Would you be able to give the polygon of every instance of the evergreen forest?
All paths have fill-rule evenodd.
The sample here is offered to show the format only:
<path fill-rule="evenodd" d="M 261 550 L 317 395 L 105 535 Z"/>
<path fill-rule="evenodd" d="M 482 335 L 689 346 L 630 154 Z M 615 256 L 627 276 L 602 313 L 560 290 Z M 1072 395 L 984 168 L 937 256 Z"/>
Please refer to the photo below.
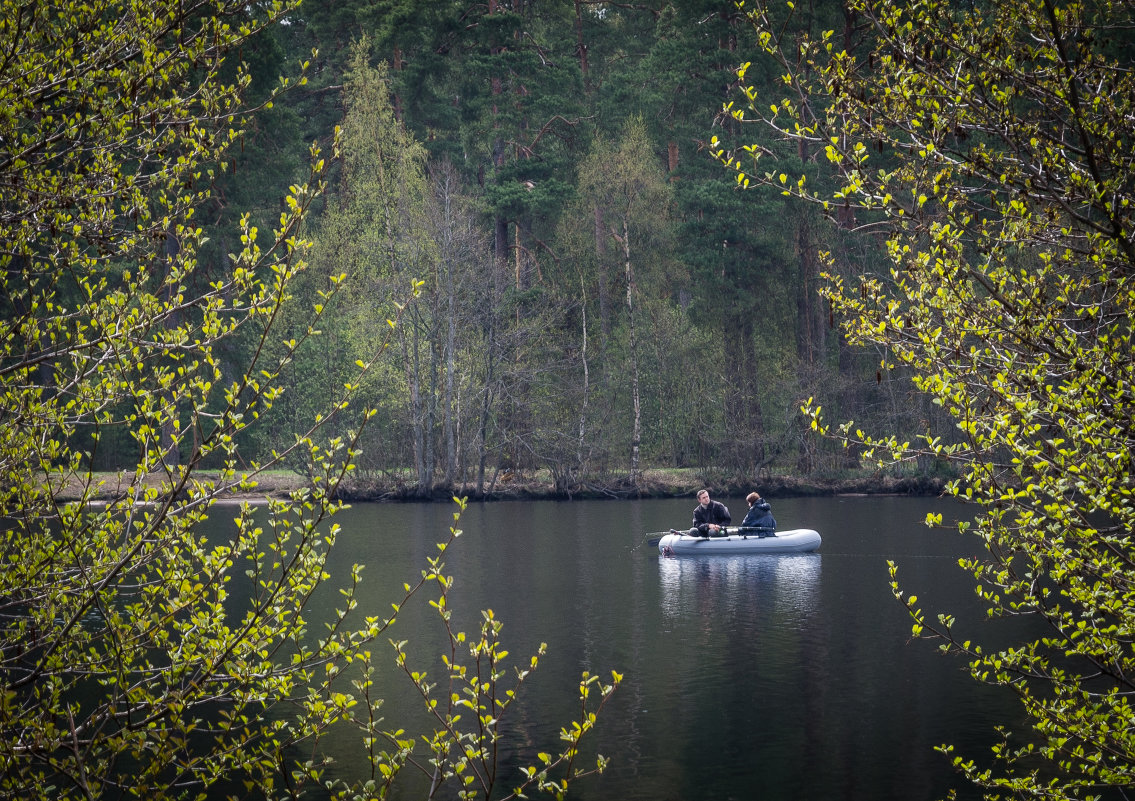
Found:
<path fill-rule="evenodd" d="M 882 258 L 881 242 L 823 224 L 821 211 L 772 189 L 743 189 L 709 152 L 710 139 L 738 142 L 744 127 L 721 109 L 738 96 L 737 66 L 756 47 L 753 27 L 729 0 L 635 3 L 546 0 L 476 3 L 423 0 L 309 0 L 244 45 L 252 101 L 307 59 L 306 77 L 253 118 L 198 218 L 205 237 L 193 281 L 226 274 L 241 213 L 267 231 L 280 211 L 279 200 L 301 176 L 312 141 L 328 147 L 338 126 L 343 156 L 331 164 L 325 191 L 304 226 L 315 246 L 283 314 L 285 329 L 303 330 L 307 312 L 336 276 L 343 279 L 314 337 L 295 350 L 282 374 L 283 393 L 257 428 L 241 435 L 239 455 L 250 464 L 288 446 L 304 422 L 336 396 L 359 362 L 387 352 L 358 388 L 352 407 L 329 424 L 325 437 L 343 436 L 356 428 L 362 408 L 376 413 L 358 442 L 357 480 L 408 485 L 410 495 L 479 497 L 497 486 L 498 476 L 540 470 L 565 495 L 589 481 L 633 486 L 645 467 L 696 467 L 710 482 L 786 475 L 837 475 L 858 466 L 856 453 L 814 438 L 801 404 L 812 397 L 836 415 L 902 432 L 926 427 L 947 437 L 954 427 L 914 394 L 907 376 L 879 371 L 880 352 L 851 350 L 818 292 L 822 252 L 835 253 L 835 270 L 854 276 Z M 133 467 L 138 448 L 126 432 L 105 431 L 92 458 L 95 469 Z M 787 170 L 834 181 L 806 148 L 767 137 Z M 813 33 L 846 24 L 841 4 L 818 2 L 790 23 Z M 241 364 L 260 342 L 247 337 L 221 359 Z M 772 70 L 754 78 L 772 87 L 781 77 Z M 304 475 L 311 466 L 297 456 L 287 464 Z M 934 459 L 900 469 L 930 471 Z"/>

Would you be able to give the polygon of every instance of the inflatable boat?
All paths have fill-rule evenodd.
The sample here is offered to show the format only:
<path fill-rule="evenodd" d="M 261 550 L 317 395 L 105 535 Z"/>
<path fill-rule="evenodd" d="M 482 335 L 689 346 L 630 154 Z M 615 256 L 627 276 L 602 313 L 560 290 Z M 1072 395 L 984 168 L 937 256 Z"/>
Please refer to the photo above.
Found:
<path fill-rule="evenodd" d="M 728 535 L 707 538 L 693 537 L 681 532 L 674 531 L 659 538 L 658 549 L 664 556 L 696 554 L 700 555 L 719 554 L 799 553 L 817 551 L 821 544 L 821 536 L 817 531 L 809 529 L 796 529 L 779 531 L 774 534 L 769 534 L 755 530 L 730 527 L 724 529 Z"/>

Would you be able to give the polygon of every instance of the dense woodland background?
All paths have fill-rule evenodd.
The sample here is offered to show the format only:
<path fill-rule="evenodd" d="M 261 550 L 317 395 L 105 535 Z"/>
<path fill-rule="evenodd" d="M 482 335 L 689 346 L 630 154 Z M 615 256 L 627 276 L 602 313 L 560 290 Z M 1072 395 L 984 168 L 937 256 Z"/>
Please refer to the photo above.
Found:
<path fill-rule="evenodd" d="M 292 442 L 303 424 L 335 397 L 358 361 L 390 349 L 352 408 L 378 410 L 362 437 L 361 480 L 404 482 L 422 495 L 458 485 L 480 495 L 504 474 L 546 469 L 563 492 L 602 476 L 635 481 L 644 467 L 695 467 L 709 478 L 839 475 L 858 466 L 855 454 L 812 436 L 800 406 L 810 396 L 837 418 L 899 432 L 926 430 L 948 437 L 953 429 L 899 372 L 879 371 L 880 353 L 849 350 L 817 290 L 822 250 L 848 275 L 884 268 L 879 244 L 848 211 L 828 226 L 815 208 L 765 188 L 745 190 L 707 151 L 712 135 L 726 145 L 769 135 L 743 127 L 721 109 L 738 97 L 736 68 L 755 53 L 753 29 L 728 0 L 628 3 L 551 0 L 475 3 L 462 0 L 305 0 L 300 9 L 242 51 L 261 94 L 317 49 L 302 85 L 257 116 L 199 220 L 208 235 L 195 279 L 203 285 L 230 270 L 238 214 L 249 211 L 266 231 L 282 212 L 278 200 L 305 171 L 308 148 L 342 128 L 343 156 L 308 232 L 315 242 L 310 268 L 293 297 L 291 335 L 297 335 L 334 275 L 348 278 L 320 329 L 287 368 L 285 395 L 239 449 L 249 463 Z M 800 6 L 790 23 L 810 32 L 833 29 L 853 48 L 857 28 L 837 1 Z M 829 172 L 805 146 L 768 139 L 785 172 L 824 185 Z M 104 433 L 93 458 L 96 470 L 134 465 L 137 446 L 130 437 Z M 781 76 L 753 67 L 745 82 L 773 87 Z M 350 415 L 335 420 L 328 437 L 358 426 Z"/>

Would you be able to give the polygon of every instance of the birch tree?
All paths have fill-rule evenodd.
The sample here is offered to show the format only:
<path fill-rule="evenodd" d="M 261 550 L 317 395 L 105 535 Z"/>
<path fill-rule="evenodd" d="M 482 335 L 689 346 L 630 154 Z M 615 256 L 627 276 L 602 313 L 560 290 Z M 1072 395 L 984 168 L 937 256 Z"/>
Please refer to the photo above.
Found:
<path fill-rule="evenodd" d="M 437 246 L 430 235 L 427 214 L 429 191 L 425 174 L 426 152 L 393 114 L 385 64 L 370 66 L 370 41 L 364 39 L 354 44 L 345 87 L 346 113 L 343 123 L 344 164 L 332 212 L 324 220 L 317 257 L 326 274 L 347 273 L 350 289 L 340 308 L 344 316 L 353 354 L 364 354 L 393 329 L 398 349 L 402 376 L 394 396 L 374 396 L 375 405 L 397 409 L 388 418 L 401 418 L 420 492 L 428 493 L 432 484 L 432 369 L 434 327 L 441 322 L 433 302 L 437 295 Z M 392 329 L 388 322 L 400 315 L 402 324 Z"/>
<path fill-rule="evenodd" d="M 195 217 L 238 144 L 250 109 L 242 100 L 251 76 L 233 59 L 244 42 L 291 11 L 293 3 L 196 0 L 57 4 L 11 0 L 0 4 L 0 304 L 0 680 L 0 799 L 211 798 L 226 792 L 293 798 L 326 791 L 319 737 L 338 721 L 362 721 L 375 775 L 390 782 L 415 751 L 393 731 L 373 728 L 378 704 L 364 670 L 371 646 L 395 618 L 349 618 L 361 567 L 339 577 L 340 605 L 321 630 L 310 628 L 305 607 L 327 575 L 324 566 L 339 532 L 329 519 L 339 507 L 335 493 L 357 454 L 357 432 L 319 441 L 320 419 L 295 432 L 287 450 L 304 452 L 313 469 L 310 485 L 255 512 L 249 504 L 227 508 L 236 523 L 232 536 L 208 539 L 199 526 L 231 488 L 253 489 L 262 470 L 282 463 L 287 451 L 248 466 L 237 451 L 238 438 L 279 400 L 286 363 L 313 335 L 343 281 L 338 273 L 309 302 L 307 326 L 290 334 L 276 329 L 310 247 L 299 228 L 325 185 L 328 162 L 312 147 L 310 176 L 286 194 L 275 228 L 266 236 L 245 215 L 225 274 L 194 282 L 203 235 Z M 463 728 L 451 714 L 430 741 L 446 783 L 492 769 L 496 752 L 487 747 L 502 725 Z M 456 653 L 466 635 L 453 631 L 453 686 L 461 685 L 465 664 L 493 664 L 489 681 L 480 672 L 467 698 L 474 706 L 514 691 L 500 686 L 499 629 L 487 624 L 466 653 Z M 568 740 L 513 785 L 517 794 L 542 788 L 561 793 L 579 771 L 575 746 L 594 721 L 587 703 Z M 104 435 L 119 429 L 135 440 L 138 457 L 109 489 L 90 467 Z M 225 342 L 240 334 L 253 343 L 241 368 L 226 379 L 219 354 Z M 450 583 L 439 554 L 416 586 L 430 585 L 440 611 Z M 321 420 L 345 410 L 360 380 L 356 375 L 339 392 Z M 374 783 L 341 788 L 347 797 L 374 797 Z M 580 696 L 599 689 L 593 676 L 583 677 Z"/>
<path fill-rule="evenodd" d="M 612 145 L 597 139 L 590 155 L 580 169 L 579 190 L 589 216 L 594 219 L 595 249 L 598 263 L 594 280 L 601 284 L 612 279 L 609 269 L 617 265 L 625 307 L 626 359 L 629 375 L 632 418 L 628 454 L 632 480 L 638 481 L 643 424 L 639 343 L 643 292 L 639 282 L 645 282 L 655 297 L 664 293 L 672 278 L 674 269 L 669 246 L 672 231 L 670 217 L 671 193 L 650 144 L 642 119 L 636 119 L 627 124 L 618 142 Z M 615 264 L 605 265 L 601 261 L 609 256 Z"/>
<path fill-rule="evenodd" d="M 5 518 L 0 544 L 0 797 L 93 797 L 130 792 L 152 798 L 174 797 L 233 778 L 271 785 L 281 766 L 279 748 L 311 736 L 333 718 L 332 687 L 312 670 L 355 642 L 355 635 L 336 627 L 319 644 L 304 640 L 303 601 L 321 579 L 327 542 L 316 529 L 337 508 L 330 496 L 352 450 L 347 440 L 315 458 L 321 479 L 302 506 L 280 502 L 258 522 L 247 507 L 237 513 L 237 533 L 227 542 L 208 545 L 193 531 L 214 501 L 233 485 L 253 487 L 261 465 L 238 471 L 235 438 L 278 397 L 280 368 L 304 336 L 286 346 L 282 360 L 268 360 L 258 348 L 237 379 L 223 382 L 218 346 L 239 331 L 264 344 L 308 248 L 297 229 L 324 181 L 325 161 L 315 148 L 309 181 L 292 186 L 275 229 L 265 238 L 245 216 L 228 272 L 205 285 L 191 280 L 203 234 L 193 215 L 241 134 L 249 74 L 225 60 L 242 42 L 289 12 L 291 3 L 199 2 L 77 4 L 3 3 L 0 38 L 6 57 L 0 65 L 0 219 L 2 306 L 0 321 L 0 504 Z M 93 504 L 99 480 L 89 467 L 105 433 L 119 428 L 135 439 L 139 459 L 109 503 Z M 238 570 L 253 577 L 248 613 L 226 618 L 229 576 Z M 289 696 L 301 714 L 290 719 L 261 716 Z M 199 475 L 206 458 L 222 465 L 218 479 Z M 292 440 L 298 451 L 311 447 L 310 429 Z M 292 649 L 293 660 L 273 660 L 283 647 Z"/>
<path fill-rule="evenodd" d="M 967 754 L 954 755 L 955 765 L 990 797 L 1069 798 L 1122 797 L 1135 782 L 1135 639 L 1135 547 L 1135 480 L 1131 463 L 1135 440 L 1135 287 L 1135 64 L 1132 60 L 1135 7 L 1131 3 L 1021 0 L 962 6 L 934 0 L 895 3 L 851 2 L 869 37 L 862 48 L 842 49 L 835 30 L 788 40 L 778 36 L 792 10 L 760 1 L 748 11 L 763 48 L 751 58 L 773 60 L 785 78 L 777 95 L 761 94 L 746 80 L 748 64 L 738 70 L 745 94 L 727 109 L 739 120 L 810 144 L 842 180 L 834 195 L 817 195 L 806 180 L 765 157 L 760 144 L 717 154 L 743 185 L 764 184 L 815 202 L 831 216 L 886 233 L 891 269 L 850 282 L 830 273 L 826 292 L 851 342 L 881 348 L 880 371 L 909 367 L 916 387 L 949 413 L 957 425 L 953 437 L 928 432 L 913 442 L 824 421 L 820 408 L 806 404 L 817 430 L 857 445 L 868 460 L 943 458 L 962 470 L 948 492 L 980 507 L 974 525 L 960 525 L 987 547 L 984 557 L 960 560 L 992 616 L 1035 618 L 1043 634 L 1009 646 L 982 644 L 947 612 L 931 614 L 894 579 L 894 594 L 911 612 L 915 634 L 967 659 L 974 678 L 1016 694 L 1031 731 L 1005 734 L 988 768 Z"/>

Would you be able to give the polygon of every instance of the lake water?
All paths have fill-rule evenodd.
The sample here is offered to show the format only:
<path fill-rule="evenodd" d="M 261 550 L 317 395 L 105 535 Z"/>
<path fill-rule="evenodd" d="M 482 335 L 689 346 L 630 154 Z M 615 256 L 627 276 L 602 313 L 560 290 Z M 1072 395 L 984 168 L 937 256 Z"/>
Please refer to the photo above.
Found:
<path fill-rule="evenodd" d="M 613 760 L 605 775 L 575 785 L 572 798 L 689 801 L 740 799 L 838 799 L 870 801 L 936 799 L 957 787 L 961 798 L 981 797 L 961 781 L 936 746 L 946 742 L 986 765 L 996 723 L 1014 723 L 1021 714 L 1008 694 L 975 684 L 959 660 L 941 656 L 930 642 L 910 642 L 910 619 L 889 591 L 886 560 L 899 562 L 900 579 L 924 609 L 956 613 L 968 635 L 982 632 L 972 580 L 957 567 L 958 556 L 979 550 L 977 540 L 921 524 L 927 511 L 966 512 L 936 499 L 846 497 L 774 500 L 773 509 L 781 528 L 817 528 L 824 538 L 820 552 L 806 555 L 665 558 L 642 542 L 644 533 L 688 526 L 695 500 L 508 502 L 470 505 L 458 525 L 465 532 L 446 556 L 446 571 L 456 579 L 450 598 L 455 628 L 476 633 L 482 609 L 491 608 L 504 625 L 503 637 L 514 664 L 523 666 L 542 641 L 549 650 L 523 690 L 522 704 L 511 710 L 501 785 L 511 786 L 517 765 L 533 762 L 536 751 L 557 749 L 559 728 L 577 717 L 576 687 L 583 669 L 609 679 L 612 668 L 625 676 L 585 753 L 599 751 Z M 329 570 L 343 576 L 353 561 L 367 565 L 360 613 L 388 616 L 403 582 L 414 581 L 452 524 L 453 504 L 359 505 L 337 517 L 344 530 Z M 437 658 L 447 642 L 432 610 L 420 599 L 402 612 L 391 638 L 408 640 L 411 660 L 441 679 Z M 413 729 L 419 703 L 410 684 L 396 674 L 385 637 L 375 649 L 391 671 L 384 680 L 385 720 Z M 339 760 L 331 773 L 348 777 L 366 765 L 354 736 L 342 735 L 325 742 Z M 722 498 L 739 521 L 746 505 L 740 498 Z M 400 798 L 419 797 L 417 788 L 407 788 Z"/>

